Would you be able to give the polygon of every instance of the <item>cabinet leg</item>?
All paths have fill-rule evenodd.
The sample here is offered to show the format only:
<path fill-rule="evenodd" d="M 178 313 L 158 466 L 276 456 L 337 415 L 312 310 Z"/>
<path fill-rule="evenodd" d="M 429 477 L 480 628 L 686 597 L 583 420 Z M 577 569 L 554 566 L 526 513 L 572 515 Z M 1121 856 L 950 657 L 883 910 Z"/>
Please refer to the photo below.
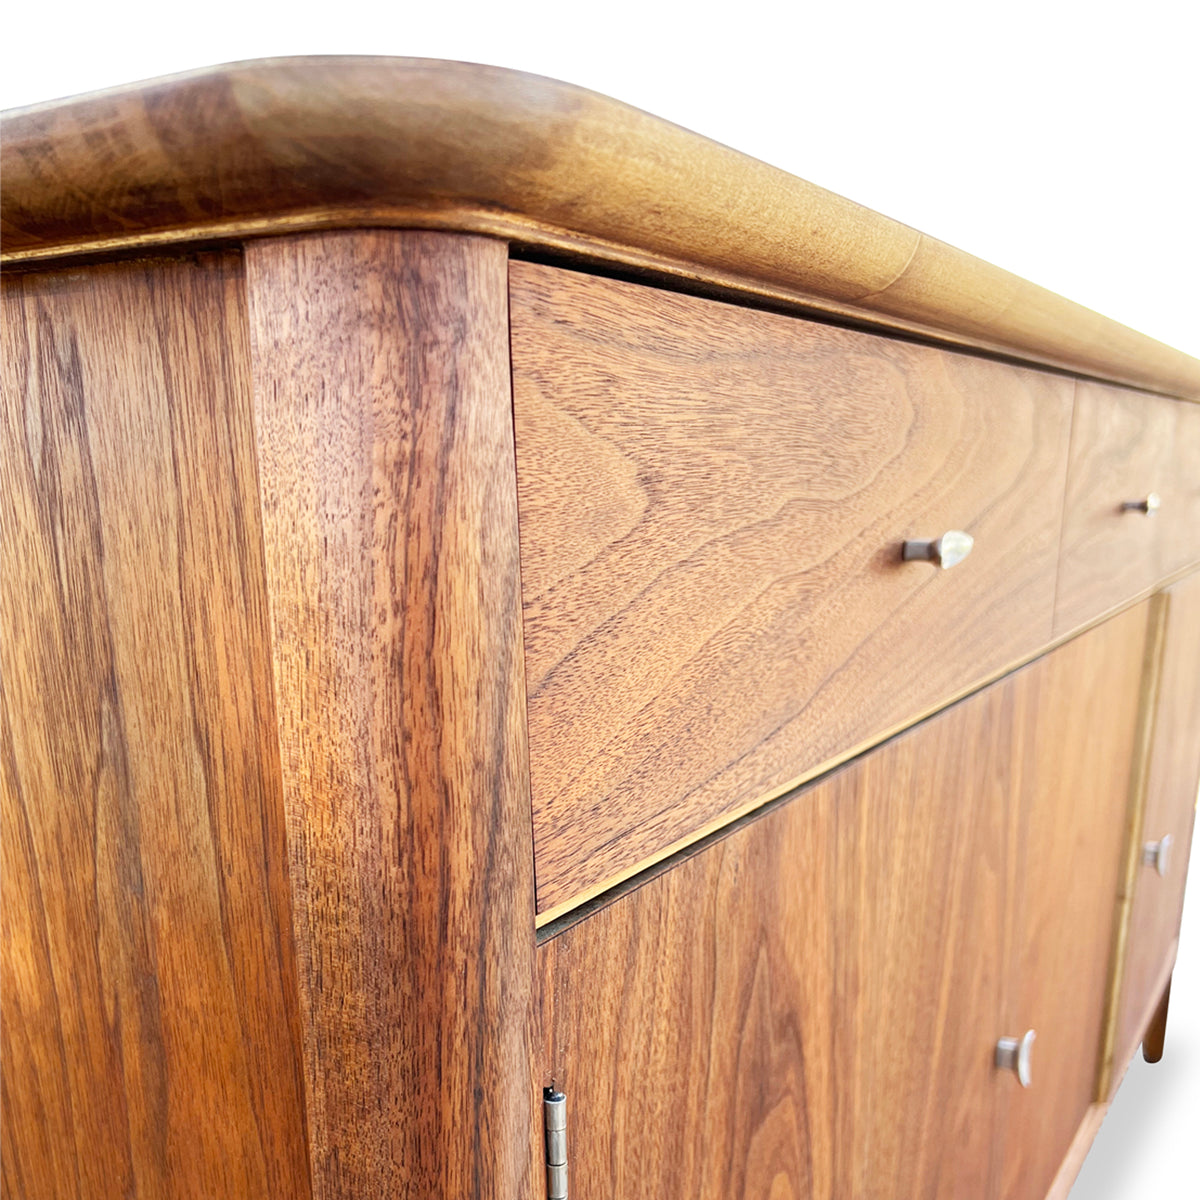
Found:
<path fill-rule="evenodd" d="M 1163 1052 L 1170 994 L 1170 978 L 1167 983 L 1153 1017 L 1145 1033 L 1142 1044 L 1143 1057 L 1147 1063 L 1157 1063 L 1161 1059 Z"/>

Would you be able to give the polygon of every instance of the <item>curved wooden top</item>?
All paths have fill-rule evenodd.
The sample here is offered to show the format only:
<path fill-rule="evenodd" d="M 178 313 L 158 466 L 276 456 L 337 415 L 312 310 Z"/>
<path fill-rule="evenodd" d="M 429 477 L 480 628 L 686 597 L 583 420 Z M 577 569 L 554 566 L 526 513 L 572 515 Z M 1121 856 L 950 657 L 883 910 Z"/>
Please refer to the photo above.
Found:
<path fill-rule="evenodd" d="M 727 289 L 1200 400 L 1200 361 L 835 194 L 627 105 L 561 82 L 493 67 L 415 59 L 318 57 L 234 64 L 13 111 L 4 117 L 0 181 L 0 238 L 7 263 L 330 227 L 379 226 L 448 228 L 484 233 L 528 246 Z"/>

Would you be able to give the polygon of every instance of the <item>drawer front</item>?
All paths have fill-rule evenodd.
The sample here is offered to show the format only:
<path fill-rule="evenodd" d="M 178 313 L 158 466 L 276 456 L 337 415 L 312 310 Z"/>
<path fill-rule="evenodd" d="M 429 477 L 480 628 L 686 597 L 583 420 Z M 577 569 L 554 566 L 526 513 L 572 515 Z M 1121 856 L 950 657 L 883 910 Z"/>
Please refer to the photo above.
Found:
<path fill-rule="evenodd" d="M 1056 634 L 1064 634 L 1122 604 L 1200 556 L 1200 406 L 1082 380 L 1077 387 L 1055 627 Z M 1132 506 L 1154 494 L 1162 504 L 1153 516 Z"/>
<path fill-rule="evenodd" d="M 1072 384 L 1061 378 L 908 343 L 533 264 L 515 263 L 511 275 L 513 372 L 538 907 L 543 919 L 911 721 L 1033 651 L 1050 639 Z M 903 539 L 934 537 L 953 528 L 975 537 L 974 552 L 952 571 L 900 559 Z"/>
<path fill-rule="evenodd" d="M 1179 930 L 1200 775 L 1200 691 L 1195 684 L 1200 675 L 1200 574 L 1193 574 L 1168 590 L 1164 650 L 1135 876 L 1113 1062 L 1125 1063 L 1142 1036 L 1170 966 L 1171 951 Z M 1164 859 L 1155 853 L 1141 854 L 1142 849 L 1160 848 L 1169 837 L 1169 851 Z"/>
<path fill-rule="evenodd" d="M 1176 425 L 1173 439 L 1170 472 L 1170 508 L 1163 508 L 1168 541 L 1166 568 L 1171 572 L 1193 564 L 1200 564 L 1200 403 L 1176 401 Z"/>

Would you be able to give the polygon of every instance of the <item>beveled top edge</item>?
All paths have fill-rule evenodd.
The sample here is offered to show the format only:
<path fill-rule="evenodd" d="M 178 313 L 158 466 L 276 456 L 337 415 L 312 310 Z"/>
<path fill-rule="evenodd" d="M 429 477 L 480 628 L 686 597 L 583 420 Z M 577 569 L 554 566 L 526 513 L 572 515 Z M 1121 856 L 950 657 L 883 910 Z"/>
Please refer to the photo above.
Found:
<path fill-rule="evenodd" d="M 1200 361 L 844 198 L 683 128 L 586 89 L 503 68 L 432 60 L 368 57 L 312 57 L 240 62 L 14 110 L 0 118 L 0 236 L 4 262 L 15 263 L 330 228 L 381 226 L 456 229 L 774 299 L 1200 401 Z"/>

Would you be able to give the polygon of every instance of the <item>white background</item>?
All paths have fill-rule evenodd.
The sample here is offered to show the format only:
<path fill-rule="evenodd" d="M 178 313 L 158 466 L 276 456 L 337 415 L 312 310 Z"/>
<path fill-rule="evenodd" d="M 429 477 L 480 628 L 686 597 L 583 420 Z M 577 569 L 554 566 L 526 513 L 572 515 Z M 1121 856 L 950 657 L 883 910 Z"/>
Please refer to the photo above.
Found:
<path fill-rule="evenodd" d="M 411 55 L 483 62 L 536 72 L 596 89 L 720 140 L 934 235 L 1195 355 L 1200 349 L 1200 1 L 1008 0 L 990 5 L 909 0 L 770 4 L 594 0 L 586 4 L 459 0 L 442 6 L 341 0 L 268 6 L 217 0 L 207 3 L 36 4 L 25 1 L 6 12 L 0 107 L 11 107 L 224 61 L 278 55 L 348 53 Z M 1200 1195 L 1200 883 L 1187 904 L 1164 1061 L 1154 1068 L 1136 1060 L 1072 1195 L 1073 1200 L 1140 1200 Z"/>

